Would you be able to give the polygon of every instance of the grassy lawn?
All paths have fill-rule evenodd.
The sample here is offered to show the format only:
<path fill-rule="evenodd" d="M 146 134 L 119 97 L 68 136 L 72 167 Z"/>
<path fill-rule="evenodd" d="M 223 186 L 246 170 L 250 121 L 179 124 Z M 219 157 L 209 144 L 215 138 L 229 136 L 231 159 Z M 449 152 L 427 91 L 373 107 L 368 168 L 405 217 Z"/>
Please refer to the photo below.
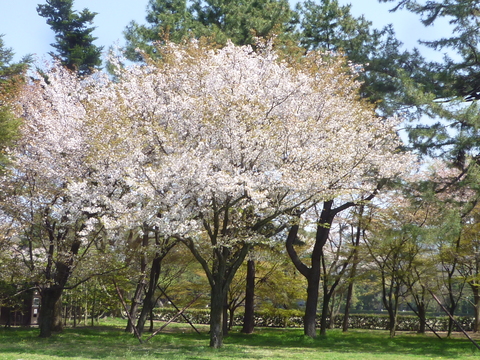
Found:
<path fill-rule="evenodd" d="M 38 329 L 15 328 L 11 329 L 0 329 L 0 359 L 10 360 L 75 359 L 183 359 L 188 360 L 219 359 L 279 359 L 338 360 L 353 359 L 357 360 L 380 359 L 384 360 L 457 359 L 480 359 L 480 352 L 465 338 L 455 338 L 439 340 L 435 337 L 415 334 L 400 334 L 392 340 L 385 331 L 351 331 L 345 334 L 338 330 L 331 330 L 326 338 L 309 339 L 303 336 L 301 329 L 257 329 L 253 335 L 244 335 L 235 330 L 226 338 L 222 349 L 215 350 L 208 347 L 209 338 L 207 326 L 200 326 L 201 336 L 182 324 L 175 324 L 145 343 L 140 344 L 137 339 L 123 331 L 124 324 L 116 323 L 105 323 L 93 328 L 86 327 L 68 328 L 62 333 L 47 339 L 38 339 Z"/>

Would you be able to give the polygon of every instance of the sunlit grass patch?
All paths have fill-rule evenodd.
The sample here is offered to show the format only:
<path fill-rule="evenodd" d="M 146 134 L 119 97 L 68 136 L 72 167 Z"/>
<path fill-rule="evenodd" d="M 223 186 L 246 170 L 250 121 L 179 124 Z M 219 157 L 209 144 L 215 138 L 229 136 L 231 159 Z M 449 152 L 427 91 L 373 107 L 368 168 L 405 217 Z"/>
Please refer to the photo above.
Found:
<path fill-rule="evenodd" d="M 479 358 L 480 352 L 465 338 L 454 338 L 440 340 L 434 337 L 409 333 L 401 333 L 392 340 L 385 331 L 352 330 L 344 334 L 339 330 L 330 330 L 326 337 L 319 337 L 312 339 L 303 335 L 303 329 L 257 328 L 254 334 L 248 335 L 240 333 L 239 329 L 235 329 L 225 339 L 223 349 L 210 349 L 209 344 L 208 326 L 198 326 L 200 335 L 195 332 L 186 324 L 173 324 L 149 341 L 142 344 L 132 335 L 124 332 L 125 321 L 110 320 L 93 327 L 67 328 L 64 332 L 45 339 L 38 338 L 38 329 L 21 328 L 7 329 L 0 329 L 0 360 L 26 360 L 107 359 L 150 360 L 157 359 L 200 360 L 211 359 L 216 360 L 239 359 L 245 360 L 266 358 L 270 359 L 301 360 L 305 359 L 320 360 L 372 359 L 393 360 L 468 359 Z M 143 337 L 144 341 L 150 334 L 146 333 Z"/>

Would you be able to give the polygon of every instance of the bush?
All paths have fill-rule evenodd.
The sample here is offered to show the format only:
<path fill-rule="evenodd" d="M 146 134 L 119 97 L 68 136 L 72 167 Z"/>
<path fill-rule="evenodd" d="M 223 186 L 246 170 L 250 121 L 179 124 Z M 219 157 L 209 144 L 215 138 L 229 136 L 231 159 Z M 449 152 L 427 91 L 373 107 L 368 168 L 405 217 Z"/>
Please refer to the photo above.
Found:
<path fill-rule="evenodd" d="M 298 328 L 303 327 L 303 311 L 297 310 L 269 309 L 255 312 L 255 326 L 264 327 Z M 349 327 L 353 329 L 384 330 L 388 328 L 388 315 L 384 314 L 351 314 L 349 320 Z M 191 322 L 197 324 L 209 324 L 210 318 L 210 309 L 188 309 L 182 314 Z M 397 331 L 417 331 L 419 328 L 419 321 L 418 317 L 411 315 L 398 315 Z M 428 325 L 436 331 L 448 331 L 448 317 L 431 317 L 427 319 Z M 177 310 L 170 308 L 156 308 L 154 314 L 156 320 L 165 321 L 169 321 L 177 314 Z M 469 317 L 456 317 L 457 320 L 465 331 L 473 331 L 473 318 Z M 243 326 L 243 312 L 237 312 L 234 321 L 234 326 Z M 334 327 L 341 327 L 343 322 L 343 315 L 339 315 L 335 318 Z M 181 316 L 174 321 L 179 322 L 185 322 L 184 318 Z M 320 326 L 318 316 L 317 321 L 317 326 Z"/>

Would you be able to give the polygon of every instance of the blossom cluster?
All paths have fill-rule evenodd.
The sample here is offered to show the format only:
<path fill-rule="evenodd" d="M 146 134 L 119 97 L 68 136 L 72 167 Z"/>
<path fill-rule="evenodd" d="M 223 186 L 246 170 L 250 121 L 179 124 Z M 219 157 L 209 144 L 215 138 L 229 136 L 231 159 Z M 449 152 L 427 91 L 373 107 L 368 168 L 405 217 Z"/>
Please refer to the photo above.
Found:
<path fill-rule="evenodd" d="M 157 227 L 167 236 L 190 236 L 215 220 L 221 209 L 230 209 L 230 222 L 225 227 L 233 237 L 257 238 L 248 232 L 253 220 L 286 214 L 298 207 L 308 207 L 320 201 L 375 189 L 379 179 L 392 177 L 406 170 L 412 159 L 398 150 L 400 144 L 396 133 L 397 119 L 378 118 L 371 105 L 358 97 L 359 85 L 343 57 L 313 52 L 298 61 L 281 58 L 268 43 L 254 52 L 250 46 L 236 46 L 231 43 L 220 49 L 214 49 L 197 42 L 183 44 L 167 43 L 160 48 L 160 61 L 122 67 L 119 60 L 114 79 L 98 73 L 86 78 L 80 78 L 55 65 L 45 74 L 49 82 L 39 81 L 28 88 L 22 100 L 24 124 L 20 146 L 15 150 L 13 166 L 18 177 L 35 181 L 29 193 L 18 194 L 20 206 L 51 206 L 58 220 L 76 222 L 82 219 L 81 234 L 87 234 L 100 224 L 107 229 L 131 229 L 146 224 Z"/>

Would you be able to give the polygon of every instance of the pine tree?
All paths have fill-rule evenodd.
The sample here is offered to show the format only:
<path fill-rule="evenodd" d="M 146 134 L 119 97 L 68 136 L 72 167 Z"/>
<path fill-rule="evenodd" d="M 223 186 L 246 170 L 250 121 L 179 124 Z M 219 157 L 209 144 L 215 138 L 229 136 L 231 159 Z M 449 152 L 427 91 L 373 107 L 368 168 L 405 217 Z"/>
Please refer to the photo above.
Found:
<path fill-rule="evenodd" d="M 480 164 L 480 144 L 478 133 L 480 126 L 478 101 L 480 97 L 480 33 L 477 28 L 480 17 L 480 4 L 478 0 L 431 1 L 425 3 L 414 0 L 401 0 L 393 9 L 394 11 L 404 8 L 420 16 L 420 21 L 426 26 L 430 26 L 443 19 L 447 19 L 452 27 L 452 36 L 430 41 L 419 41 L 423 44 L 437 50 L 447 51 L 449 55 L 445 55 L 442 61 L 436 61 L 429 63 L 432 99 L 428 104 L 431 117 L 441 119 L 432 124 L 422 124 L 411 128 L 409 132 L 410 139 L 414 146 L 423 154 L 442 158 L 448 161 L 452 165 L 466 172 L 471 171 Z M 381 0 L 385 2 L 390 0 Z"/>
<path fill-rule="evenodd" d="M 296 8 L 300 19 L 300 39 L 301 45 L 308 49 L 322 49 L 330 51 L 342 51 L 352 62 L 364 66 L 365 72 L 359 74 L 364 83 L 362 87 L 362 96 L 367 98 L 377 106 L 377 110 L 383 115 L 390 116 L 401 111 L 405 117 L 405 110 L 411 109 L 411 117 L 417 116 L 423 102 L 418 96 L 418 92 L 426 93 L 431 80 L 423 58 L 418 51 L 401 51 L 402 43 L 397 39 L 392 26 L 387 26 L 380 30 L 372 28 L 372 23 L 362 16 L 357 18 L 350 13 L 351 5 L 341 6 L 337 0 L 322 0 L 318 2 L 308 0 L 297 4 Z"/>
<path fill-rule="evenodd" d="M 47 0 L 45 5 L 38 5 L 37 10 L 38 14 L 47 19 L 47 23 L 55 33 L 56 43 L 50 44 L 56 49 L 56 53 L 50 52 L 52 56 L 58 58 L 68 69 L 78 72 L 79 76 L 91 73 L 94 68 L 98 68 L 101 64 L 101 54 L 103 47 L 98 47 L 92 43 L 97 39 L 92 34 L 95 28 L 87 26 L 93 22 L 96 13 L 91 12 L 86 8 L 79 13 L 72 9 L 73 5 L 73 0 Z"/>
<path fill-rule="evenodd" d="M 20 123 L 12 113 L 11 108 L 12 101 L 15 97 L 24 81 L 23 76 L 31 61 L 31 56 L 26 56 L 19 62 L 12 62 L 14 54 L 12 49 L 4 46 L 3 35 L 0 34 L 0 173 L 7 162 L 4 152 L 5 149 L 12 144 L 12 141 L 16 138 L 18 127 Z"/>
<path fill-rule="evenodd" d="M 187 6 L 187 0 L 150 0 L 147 10 L 148 14 L 146 18 L 148 25 L 141 25 L 132 21 L 124 32 L 127 42 L 126 51 L 127 57 L 131 60 L 138 61 L 143 60 L 135 49 L 140 49 L 150 55 L 155 53 L 154 43 L 167 38 L 171 41 L 177 42 L 189 37 L 208 37 L 220 44 L 225 44 L 228 39 L 238 45 L 250 44 L 255 45 L 257 37 L 266 37 L 273 34 L 277 34 L 282 38 L 294 37 L 296 14 L 290 8 L 287 0 L 245 0 L 239 1 L 217 0 L 194 0 L 191 6 Z"/>

